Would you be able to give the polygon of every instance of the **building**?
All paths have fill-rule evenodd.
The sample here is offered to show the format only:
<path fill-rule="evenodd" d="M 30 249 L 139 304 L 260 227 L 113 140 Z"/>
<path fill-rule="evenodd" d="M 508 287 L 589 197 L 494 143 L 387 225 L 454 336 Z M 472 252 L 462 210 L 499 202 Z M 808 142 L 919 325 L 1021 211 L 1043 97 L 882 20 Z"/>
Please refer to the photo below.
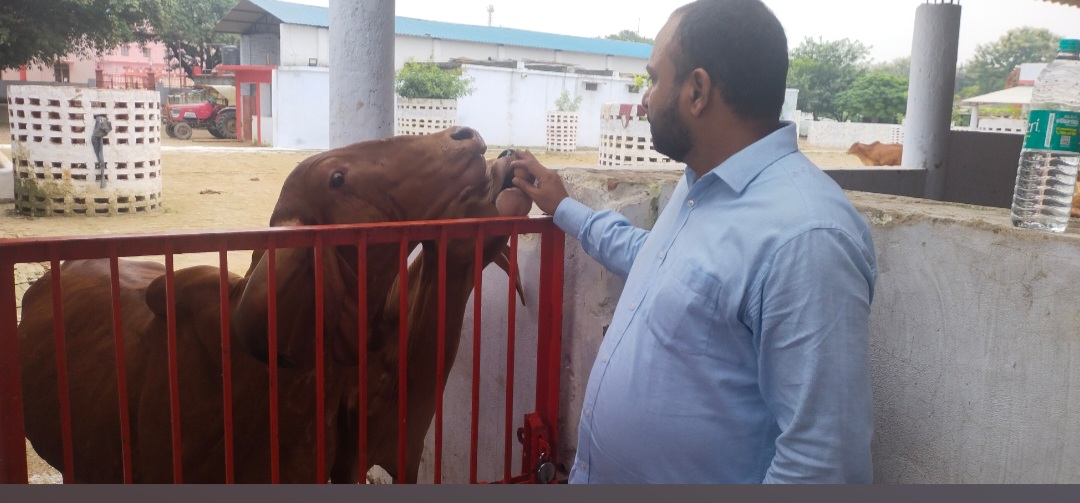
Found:
<path fill-rule="evenodd" d="M 154 88 L 159 81 L 168 85 L 169 70 L 166 63 L 167 49 L 163 43 L 155 42 L 142 45 L 135 43 L 122 45 L 99 57 L 87 57 L 74 54 L 68 55 L 51 65 L 28 66 L 0 73 L 0 80 L 30 83 L 66 83 L 101 87 L 146 88 L 148 74 L 151 80 L 150 90 Z M 100 78 L 105 82 L 97 82 Z"/>
<path fill-rule="evenodd" d="M 554 101 L 565 89 L 575 96 L 584 96 L 578 145 L 585 147 L 598 147 L 601 103 L 640 103 L 640 91 L 632 88 L 634 74 L 643 74 L 651 49 L 649 44 L 570 36 L 515 29 L 447 23 L 410 18 L 395 17 L 395 69 L 399 69 L 409 60 L 445 62 L 456 61 L 474 81 L 475 93 L 458 101 L 458 123 L 477 127 L 491 145 L 535 146 L 544 144 L 545 112 L 554 108 Z M 241 121 L 258 143 L 290 148 L 327 148 L 329 141 L 329 8 L 273 0 L 243 0 L 218 23 L 216 32 L 241 34 L 240 65 L 231 68 L 251 77 L 237 79 Z"/>

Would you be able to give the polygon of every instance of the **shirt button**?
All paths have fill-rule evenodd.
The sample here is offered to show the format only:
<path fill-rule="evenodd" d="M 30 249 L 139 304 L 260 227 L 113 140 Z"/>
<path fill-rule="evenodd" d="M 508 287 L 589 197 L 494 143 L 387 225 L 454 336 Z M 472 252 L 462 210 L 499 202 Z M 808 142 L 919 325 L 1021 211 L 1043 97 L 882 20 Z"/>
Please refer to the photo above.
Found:
<path fill-rule="evenodd" d="M 605 363 L 608 361 L 609 357 L 606 355 L 605 355 L 601 357 L 601 361 Z"/>
<path fill-rule="evenodd" d="M 665 258 L 666 254 L 666 251 L 662 251 L 658 254 L 658 258 L 662 259 Z"/>
<path fill-rule="evenodd" d="M 585 417 L 591 417 L 591 409 L 586 409 L 584 412 Z"/>
<path fill-rule="evenodd" d="M 695 205 L 695 201 L 693 200 L 689 200 L 687 204 L 689 208 L 690 206 L 692 209 Z"/>
<path fill-rule="evenodd" d="M 629 308 L 632 311 L 636 310 L 637 304 L 638 303 L 634 302 L 629 306 Z"/>

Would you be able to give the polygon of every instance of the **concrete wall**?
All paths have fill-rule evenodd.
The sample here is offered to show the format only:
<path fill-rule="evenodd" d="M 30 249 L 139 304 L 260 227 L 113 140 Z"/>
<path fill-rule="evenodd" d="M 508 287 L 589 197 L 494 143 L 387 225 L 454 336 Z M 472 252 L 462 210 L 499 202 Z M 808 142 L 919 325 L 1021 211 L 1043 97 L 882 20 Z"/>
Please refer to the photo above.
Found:
<path fill-rule="evenodd" d="M 621 72 L 644 74 L 647 59 L 560 51 L 546 49 L 487 44 L 397 35 L 395 41 L 395 69 L 400 69 L 409 58 L 419 61 L 445 61 L 455 58 L 466 58 L 476 60 L 505 60 L 557 62 L 569 63 L 585 69 L 600 70 L 612 70 L 617 74 Z"/>
<path fill-rule="evenodd" d="M 1015 183 L 1020 152 L 1024 136 L 1015 134 L 955 130 L 950 133 L 950 146 L 946 172 L 946 183 L 944 199 L 948 201 L 1005 208 L 1011 207 L 1012 196 Z"/>
<path fill-rule="evenodd" d="M 606 103 L 640 103 L 642 94 L 627 90 L 633 80 L 627 78 L 466 65 L 466 75 L 475 79 L 473 86 L 478 91 L 458 100 L 458 124 L 477 128 L 489 145 L 526 146 L 543 147 L 546 143 L 546 112 L 555 109 L 555 102 L 565 88 L 571 95 L 583 97 L 579 110 L 578 147 L 598 148 L 600 143 L 601 106 Z M 597 90 L 586 90 L 586 82 L 596 83 Z"/>
<path fill-rule="evenodd" d="M 329 29 L 311 26 L 281 24 L 280 29 L 281 33 L 280 56 L 282 66 L 309 66 L 309 58 L 317 58 L 317 66 L 329 67 L 330 53 Z"/>
<path fill-rule="evenodd" d="M 1080 230 L 1058 235 L 1012 228 L 1005 210 L 849 191 L 848 196 L 871 223 L 879 264 L 879 276 L 871 318 L 871 362 L 875 401 L 874 472 L 877 483 L 1080 483 L 1080 364 L 1080 319 L 1071 304 L 1080 294 Z M 559 444 L 564 469 L 569 468 L 576 448 L 577 424 L 587 376 L 624 282 L 603 269 L 583 253 L 577 240 L 567 238 L 563 338 L 562 396 Z M 680 173 L 671 171 L 601 171 L 561 168 L 571 194 L 592 206 L 619 209 L 636 225 L 651 227 Z M 501 384 L 493 376 L 480 395 L 494 398 L 481 409 L 481 459 L 501 455 Z M 490 267 L 485 276 L 485 306 L 484 333 L 500 334 L 505 323 L 496 310 L 505 309 L 506 283 L 501 271 Z M 445 402 L 463 408 L 470 403 L 463 383 L 471 378 L 470 319 Z M 535 296 L 537 244 L 523 239 L 519 257 L 529 295 Z M 506 364 L 497 342 L 484 339 L 482 369 L 501 369 Z M 515 383 L 515 423 L 531 399 L 521 391 L 526 375 Z M 535 307 L 518 308 L 519 333 L 535 325 Z M 468 469 L 468 461 L 455 458 L 442 466 L 449 479 Z M 468 436 L 467 424 L 448 423 L 446 439 Z M 529 357 L 517 354 L 517 368 L 528 368 Z M 445 452 L 469 452 L 447 442 Z M 527 342 L 518 342 L 518 352 L 530 351 Z"/>
<path fill-rule="evenodd" d="M 329 149 L 329 69 L 325 67 L 305 67 L 281 67 L 273 71 L 273 92 L 271 120 L 273 124 L 273 131 L 269 137 L 263 136 L 264 142 L 272 139 L 274 147 L 283 148 L 312 149 Z M 264 93 L 264 101 L 268 101 Z"/>
<path fill-rule="evenodd" d="M 282 44 L 277 33 L 261 33 L 242 36 L 239 48 L 240 56 L 242 65 L 281 65 L 281 48 Z M 304 58 L 304 65 L 308 64 L 306 58 Z"/>
<path fill-rule="evenodd" d="M 824 121 L 814 121 L 809 126 L 807 133 L 807 144 L 818 147 L 843 148 L 850 147 L 854 142 L 870 143 L 877 141 L 884 143 L 904 143 L 903 126 L 891 124 L 879 124 Z"/>

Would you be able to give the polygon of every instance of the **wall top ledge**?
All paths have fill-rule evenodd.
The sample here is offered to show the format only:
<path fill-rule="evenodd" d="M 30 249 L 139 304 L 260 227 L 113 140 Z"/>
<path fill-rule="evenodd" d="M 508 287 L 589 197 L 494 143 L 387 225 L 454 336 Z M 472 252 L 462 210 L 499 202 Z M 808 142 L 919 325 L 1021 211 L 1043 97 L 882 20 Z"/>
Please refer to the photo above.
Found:
<path fill-rule="evenodd" d="M 1021 239 L 1050 240 L 1062 240 L 1080 243 L 1080 219 L 1073 218 L 1067 231 L 1060 234 L 1026 229 L 1014 227 L 1010 221 L 1008 209 L 936 201 L 918 198 L 862 192 L 846 191 L 848 197 L 859 211 L 868 219 L 872 226 L 885 228 L 907 226 L 923 223 L 959 225 L 973 229 L 1003 234 L 1009 233 Z"/>

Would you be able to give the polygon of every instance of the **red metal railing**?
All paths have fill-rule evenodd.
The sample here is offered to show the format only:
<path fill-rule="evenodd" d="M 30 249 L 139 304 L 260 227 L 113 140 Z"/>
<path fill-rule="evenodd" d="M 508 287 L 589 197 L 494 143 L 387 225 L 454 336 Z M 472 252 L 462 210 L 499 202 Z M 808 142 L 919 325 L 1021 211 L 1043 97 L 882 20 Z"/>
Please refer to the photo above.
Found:
<path fill-rule="evenodd" d="M 0 240 L 0 483 L 28 483 L 25 443 L 14 272 L 19 263 L 49 262 L 55 272 L 64 260 L 108 258 L 111 276 L 111 300 L 115 343 L 124 482 L 133 482 L 131 424 L 126 399 L 123 332 L 120 303 L 119 257 L 164 256 L 165 264 L 169 365 L 168 369 L 173 481 L 183 482 L 180 418 L 180 383 L 177 359 L 177 324 L 174 255 L 213 252 L 218 254 L 224 401 L 224 450 L 225 482 L 234 482 L 233 430 L 244 427 L 233 419 L 228 286 L 228 251 L 268 250 L 268 320 L 276 320 L 275 256 L 282 248 L 309 248 L 315 251 L 315 278 L 316 408 L 317 412 L 317 480 L 327 480 L 324 451 L 325 425 L 324 411 L 323 318 L 324 314 L 322 249 L 329 246 L 355 246 L 357 250 L 358 320 L 367 320 L 366 264 L 369 245 L 399 243 L 399 275 L 408 277 L 408 242 L 435 241 L 439 245 L 437 387 L 434 426 L 434 483 L 443 482 L 444 364 L 446 333 L 446 252 L 449 239 L 475 239 L 473 351 L 468 483 L 477 483 L 481 368 L 482 244 L 485 237 L 509 236 L 511 274 L 507 299 L 506 361 L 502 477 L 494 483 L 536 483 L 540 464 L 557 462 L 560 345 L 564 236 L 547 216 L 385 224 L 289 227 L 252 230 Z M 516 305 L 514 275 L 517 269 L 518 235 L 539 234 L 541 263 L 537 274 L 535 412 L 527 413 L 517 431 L 522 457 L 520 471 L 512 471 Z M 52 281 L 53 323 L 60 408 L 63 466 L 59 468 L 66 482 L 76 481 L 80 466 L 75 466 L 65 342 L 67 327 L 63 326 L 62 281 Z M 400 291 L 398 394 L 398 474 L 405 473 L 406 401 L 408 281 Z M 359 322 L 358 378 L 359 382 L 359 479 L 364 482 L 367 470 L 366 460 L 368 371 L 368 324 Z M 271 453 L 271 482 L 279 482 L 276 322 L 268 322 Z"/>

